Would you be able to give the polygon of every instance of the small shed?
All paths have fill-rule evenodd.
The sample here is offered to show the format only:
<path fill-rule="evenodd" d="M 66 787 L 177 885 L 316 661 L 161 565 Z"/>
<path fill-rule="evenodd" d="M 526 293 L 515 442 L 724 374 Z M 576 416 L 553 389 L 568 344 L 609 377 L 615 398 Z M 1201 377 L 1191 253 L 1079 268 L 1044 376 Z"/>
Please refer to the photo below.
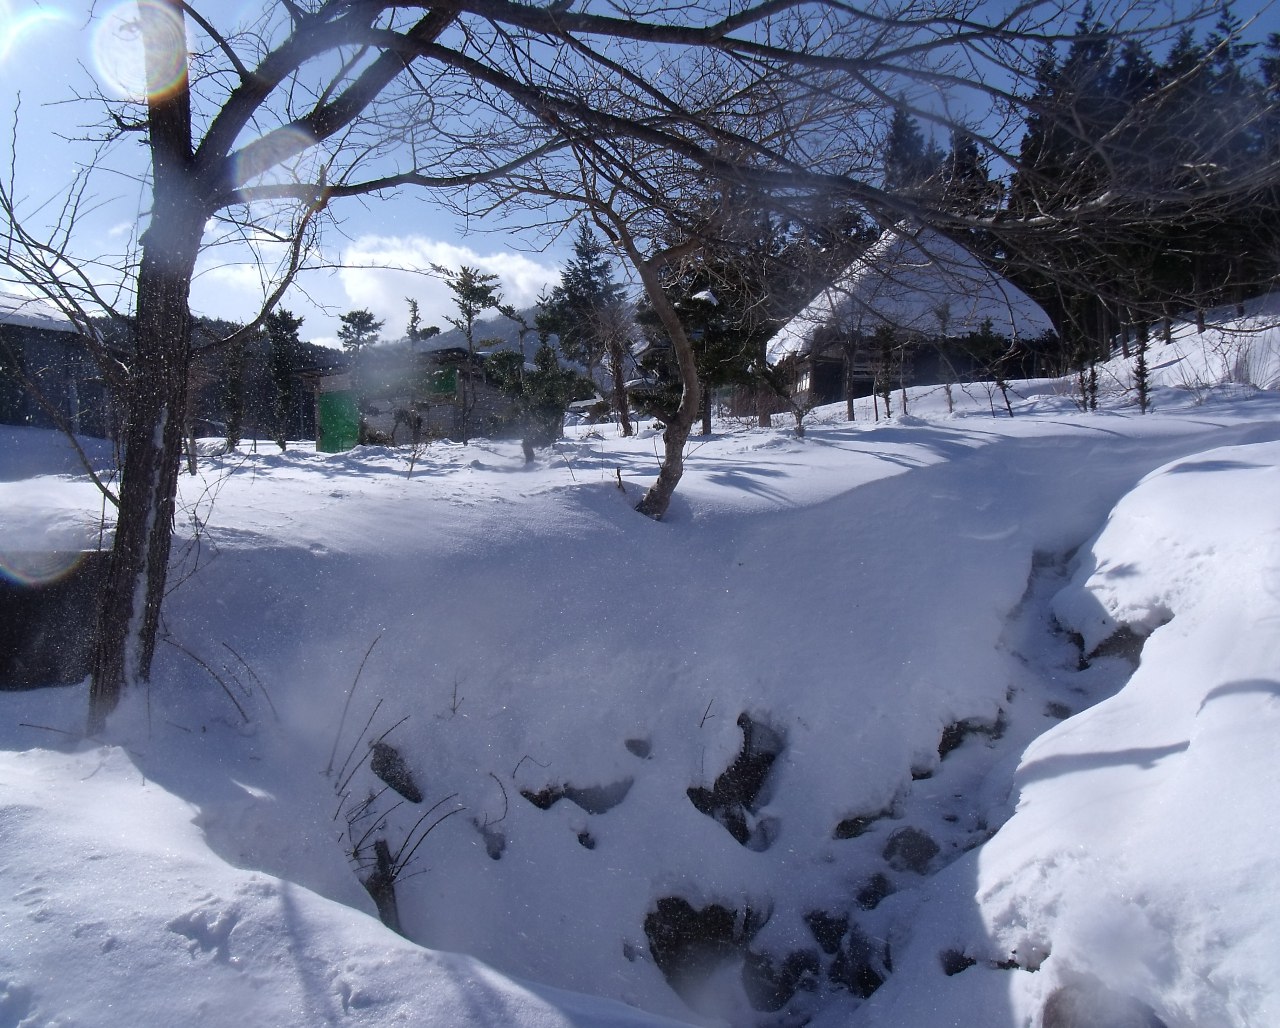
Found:
<path fill-rule="evenodd" d="M 343 452 L 356 446 L 359 441 L 360 418 L 355 390 L 349 372 L 317 374 L 311 380 L 315 392 L 317 451 L 330 453 Z"/>
<path fill-rule="evenodd" d="M 514 401 L 487 377 L 483 355 L 456 346 L 414 351 L 398 347 L 374 347 L 358 355 L 347 370 L 308 376 L 316 396 L 318 448 L 331 453 L 348 449 L 360 442 L 395 444 L 430 438 L 462 438 L 466 435 L 491 435 L 509 423 L 515 415 Z"/>
<path fill-rule="evenodd" d="M 884 373 L 877 343 L 891 334 L 896 350 L 895 384 L 942 381 L 940 362 L 965 362 L 961 340 L 981 336 L 1012 346 L 1052 333 L 1052 324 L 1042 308 L 1023 291 L 982 262 L 974 253 L 936 230 L 901 224 L 885 232 L 833 283 L 825 288 L 769 341 L 766 352 L 769 364 L 791 371 L 794 399 L 812 405 L 870 393 L 876 376 Z"/>

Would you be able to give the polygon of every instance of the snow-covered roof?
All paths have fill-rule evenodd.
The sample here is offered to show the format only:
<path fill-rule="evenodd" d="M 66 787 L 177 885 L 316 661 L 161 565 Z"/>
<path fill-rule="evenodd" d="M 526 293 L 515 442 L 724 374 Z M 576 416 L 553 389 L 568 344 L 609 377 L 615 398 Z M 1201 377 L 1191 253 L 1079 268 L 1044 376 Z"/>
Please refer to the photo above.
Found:
<path fill-rule="evenodd" d="M 0 293 L 0 325 L 12 325 L 49 331 L 73 333 L 77 332 L 77 328 L 71 320 L 51 306 L 40 301 L 11 294 Z"/>
<path fill-rule="evenodd" d="M 884 233 L 836 282 L 821 292 L 773 337 L 768 346 L 768 360 L 774 364 L 785 357 L 810 352 L 816 332 L 828 324 L 869 335 L 886 324 L 903 331 L 952 336 L 979 330 L 989 318 L 994 332 L 1012 338 L 1037 336 L 1053 328 L 1042 308 L 1020 289 L 986 266 L 970 251 L 934 230 L 900 225 Z"/>

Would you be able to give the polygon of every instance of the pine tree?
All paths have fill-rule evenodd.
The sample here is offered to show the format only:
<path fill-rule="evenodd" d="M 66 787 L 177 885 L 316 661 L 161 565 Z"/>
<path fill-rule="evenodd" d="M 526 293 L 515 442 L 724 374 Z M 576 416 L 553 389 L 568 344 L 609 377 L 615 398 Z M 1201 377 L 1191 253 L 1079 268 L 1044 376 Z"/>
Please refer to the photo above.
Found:
<path fill-rule="evenodd" d="M 562 437 L 565 412 L 574 395 L 578 377 L 571 369 L 561 367 L 556 352 L 544 337 L 533 357 L 533 369 L 525 372 L 524 379 L 525 402 L 532 430 L 527 434 L 526 459 L 531 447 L 547 446 Z"/>
<path fill-rule="evenodd" d="M 270 375 L 274 391 L 274 414 L 275 440 L 282 452 L 286 449 L 289 416 L 292 409 L 293 376 L 297 369 L 297 362 L 300 349 L 299 330 L 304 320 L 283 308 L 277 308 L 266 318 L 265 327 L 268 341 Z"/>
<path fill-rule="evenodd" d="M 247 360 L 247 339 L 242 339 L 227 348 L 224 357 L 224 376 L 222 380 L 223 398 L 223 405 L 226 416 L 226 447 L 228 451 L 234 450 L 239 444 L 242 438 L 245 409 L 245 376 Z"/>
<path fill-rule="evenodd" d="M 566 358 L 582 365 L 593 382 L 602 364 L 609 370 L 613 405 L 619 416 L 623 435 L 632 435 L 625 384 L 630 348 L 630 318 L 625 301 L 625 287 L 614 278 L 614 264 L 605 245 L 598 240 L 585 221 L 579 223 L 574 245 L 574 255 L 563 270 L 560 282 L 540 306 L 542 320 L 559 338 L 559 349 Z"/>
<path fill-rule="evenodd" d="M 444 278 L 452 295 L 459 315 L 445 319 L 463 334 L 467 344 L 468 360 L 462 379 L 461 407 L 462 411 L 461 425 L 462 443 L 469 441 L 471 433 L 471 419 L 476 403 L 475 373 L 477 361 L 475 331 L 476 322 L 485 311 L 499 309 L 503 301 L 496 274 L 482 272 L 476 268 L 464 265 L 456 271 L 433 264 L 433 270 Z"/>
<path fill-rule="evenodd" d="M 406 337 L 411 345 L 419 341 L 421 318 L 418 302 L 412 298 L 405 298 L 409 309 L 409 316 L 406 328 Z"/>
<path fill-rule="evenodd" d="M 598 312 L 622 301 L 624 293 L 623 286 L 614 279 L 613 264 L 604 245 L 598 240 L 585 222 L 580 222 L 574 243 L 573 256 L 563 270 L 560 283 L 555 287 L 541 308 L 554 325 L 553 331 L 559 338 L 559 349 L 566 358 L 582 365 L 587 371 L 588 377 L 593 379 L 605 356 L 604 342 L 597 328 Z"/>
<path fill-rule="evenodd" d="M 533 462 L 535 449 L 550 445 L 562 436 L 565 411 L 574 394 L 577 376 L 571 369 L 563 368 L 549 341 L 549 333 L 544 331 L 533 359 L 533 368 L 525 368 L 522 356 L 514 351 L 500 351 L 491 355 L 486 362 L 486 371 L 504 392 L 515 401 L 522 435 L 522 446 L 526 463 Z"/>
<path fill-rule="evenodd" d="M 895 109 L 884 146 L 884 187 L 887 192 L 911 196 L 920 196 L 928 192 L 928 187 L 941 170 L 944 156 L 935 144 L 926 141 L 918 121 L 904 109 L 900 107 Z"/>
<path fill-rule="evenodd" d="M 409 317 L 406 328 L 406 337 L 412 349 L 416 343 L 433 337 L 440 334 L 440 327 L 433 325 L 422 328 L 419 303 L 414 298 L 406 298 L 406 302 L 409 308 Z"/>
<path fill-rule="evenodd" d="M 339 317 L 341 324 L 338 335 L 344 350 L 352 357 L 359 355 L 363 350 L 377 342 L 385 321 L 375 319 L 374 315 L 366 308 L 347 312 Z"/>
<path fill-rule="evenodd" d="M 960 130 L 952 130 L 950 148 L 942 165 L 942 188 L 943 202 L 946 208 L 957 213 L 974 217 L 992 214 L 998 204 L 1000 196 L 999 186 L 992 181 L 987 157 L 973 136 Z"/>

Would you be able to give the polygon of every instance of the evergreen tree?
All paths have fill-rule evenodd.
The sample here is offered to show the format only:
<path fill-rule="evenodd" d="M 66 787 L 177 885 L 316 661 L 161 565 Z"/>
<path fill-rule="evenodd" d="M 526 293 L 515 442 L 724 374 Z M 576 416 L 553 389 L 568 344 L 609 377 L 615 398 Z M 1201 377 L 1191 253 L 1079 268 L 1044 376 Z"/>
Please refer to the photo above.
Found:
<path fill-rule="evenodd" d="M 375 319 L 373 314 L 368 309 L 358 309 L 340 315 L 339 339 L 345 351 L 352 357 L 358 356 L 364 349 L 376 343 L 384 325 L 383 321 Z"/>
<path fill-rule="evenodd" d="M 274 394 L 273 412 L 274 416 L 275 440 L 282 452 L 286 449 L 289 416 L 292 409 L 293 377 L 296 372 L 300 351 L 299 330 L 304 320 L 283 308 L 277 308 L 266 318 L 265 327 L 269 350 L 268 362 Z"/>
<path fill-rule="evenodd" d="M 412 298 L 405 298 L 409 309 L 409 316 L 406 331 L 406 337 L 411 345 L 415 343 L 419 340 L 420 332 L 421 318 L 418 302 Z"/>
<path fill-rule="evenodd" d="M 245 375 L 247 360 L 247 339 L 241 339 L 227 348 L 224 354 L 223 407 L 226 417 L 226 446 L 228 451 L 234 450 L 239 444 L 242 438 L 245 410 Z"/>
<path fill-rule="evenodd" d="M 904 109 L 900 107 L 895 109 L 884 145 L 884 189 L 889 192 L 909 196 L 921 196 L 928 192 L 928 187 L 941 170 L 944 156 L 935 144 L 926 140 L 918 121 Z"/>
<path fill-rule="evenodd" d="M 630 348 L 630 321 L 623 285 L 615 279 L 613 262 L 606 247 L 597 238 L 584 220 L 579 223 L 574 245 L 574 255 L 563 270 L 560 282 L 540 306 L 542 322 L 559 337 L 559 350 L 568 359 L 583 365 L 592 381 L 601 365 L 608 367 L 611 381 L 612 403 L 620 418 L 623 435 L 632 435 L 625 384 Z"/>
<path fill-rule="evenodd" d="M 1205 49 L 1209 55 L 1211 91 L 1220 98 L 1231 99 L 1247 95 L 1252 90 L 1245 66 L 1254 44 L 1242 41 L 1244 24 L 1235 13 L 1231 0 L 1222 3 L 1214 28 L 1206 40 Z"/>
<path fill-rule="evenodd" d="M 1012 275 L 1050 310 L 1065 337 L 1081 337 L 1081 352 L 1104 354 L 1109 340 L 1120 331 L 1126 357 L 1132 335 L 1184 311 L 1240 298 L 1275 278 L 1280 201 L 1267 129 L 1275 97 L 1267 92 L 1268 57 L 1251 64 L 1252 44 L 1241 40 L 1242 25 L 1227 2 L 1203 43 L 1187 28 L 1160 62 L 1134 40 L 1115 46 L 1086 4 L 1064 61 L 1059 65 L 1049 47 L 1040 54 L 1018 171 L 1012 179 L 1009 208 L 1013 217 L 1057 215 L 1063 223 L 1056 236 L 1017 244 Z M 1126 218 L 1089 219 L 1089 201 L 1107 195 L 1143 197 Z M 1036 267 L 1048 268 L 1054 274 L 1037 278 Z"/>
<path fill-rule="evenodd" d="M 566 358 L 582 365 L 592 379 L 605 358 L 604 342 L 597 328 L 598 312 L 623 301 L 623 286 L 614 279 L 613 264 L 606 249 L 584 221 L 579 223 L 572 258 L 563 270 L 560 283 L 554 288 L 541 308 L 559 339 L 559 350 Z"/>
<path fill-rule="evenodd" d="M 409 317 L 406 328 L 406 336 L 411 348 L 417 343 L 440 334 L 440 327 L 433 325 L 422 328 L 421 323 L 421 316 L 418 302 L 412 298 L 406 298 L 406 302 L 409 308 Z"/>
<path fill-rule="evenodd" d="M 458 312 L 457 317 L 446 317 L 447 321 L 462 333 L 466 341 L 469 353 L 475 354 L 475 325 L 484 311 L 497 309 L 503 301 L 496 274 L 483 272 L 473 267 L 464 265 L 456 271 L 435 265 L 435 270 L 445 278 Z"/>
<path fill-rule="evenodd" d="M 987 157 L 972 134 L 959 130 L 952 130 L 950 147 L 941 169 L 943 205 L 950 211 L 971 217 L 988 216 L 994 212 L 1000 199 L 1000 188 L 992 181 Z"/>
<path fill-rule="evenodd" d="M 1264 51 L 1264 55 L 1259 62 L 1261 74 L 1261 101 L 1263 106 L 1261 160 L 1273 167 L 1280 167 L 1280 32 L 1274 32 L 1269 35 Z M 1266 205 L 1271 233 L 1274 238 L 1280 239 L 1280 181 L 1273 181 L 1266 193 Z"/>
<path fill-rule="evenodd" d="M 476 268 L 464 265 L 456 271 L 433 264 L 433 270 L 444 278 L 452 295 L 459 315 L 445 319 L 463 334 L 467 344 L 468 360 L 462 378 L 461 404 L 462 408 L 461 430 L 463 443 L 468 442 L 471 434 L 471 419 L 476 403 L 475 373 L 477 361 L 475 331 L 476 322 L 485 311 L 499 308 L 503 302 L 496 274 L 482 272 Z"/>
<path fill-rule="evenodd" d="M 533 368 L 525 368 L 522 356 L 512 351 L 500 351 L 491 355 L 486 362 L 486 370 L 503 391 L 516 401 L 526 463 L 533 461 L 535 449 L 550 445 L 562 436 L 565 411 L 574 394 L 578 375 L 570 369 L 562 368 L 545 330 L 533 359 Z"/>
<path fill-rule="evenodd" d="M 1274 32 L 1269 34 L 1264 50 L 1265 55 L 1259 61 L 1264 91 L 1264 102 L 1269 106 L 1270 120 L 1274 123 L 1277 112 L 1275 108 L 1280 102 L 1280 32 Z"/>

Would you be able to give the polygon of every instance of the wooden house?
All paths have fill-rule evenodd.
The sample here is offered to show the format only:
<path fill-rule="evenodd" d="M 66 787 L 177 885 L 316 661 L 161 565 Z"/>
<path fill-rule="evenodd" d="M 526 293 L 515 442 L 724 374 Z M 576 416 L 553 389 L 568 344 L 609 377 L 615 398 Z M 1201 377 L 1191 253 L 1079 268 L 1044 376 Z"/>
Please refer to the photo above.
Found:
<path fill-rule="evenodd" d="M 111 436 L 116 419 L 112 395 L 83 343 L 80 330 L 71 320 L 48 305 L 22 297 L 0 294 L 0 423 L 37 427 L 68 429 L 79 434 L 103 437 Z"/>
<path fill-rule="evenodd" d="M 893 385 L 932 384 L 980 376 L 984 361 L 1052 332 L 1050 318 L 1027 294 L 991 269 L 964 247 L 935 230 L 899 225 L 886 232 L 774 336 L 767 346 L 767 361 L 789 378 L 794 403 L 807 407 L 870 394 L 880 382 Z"/>

